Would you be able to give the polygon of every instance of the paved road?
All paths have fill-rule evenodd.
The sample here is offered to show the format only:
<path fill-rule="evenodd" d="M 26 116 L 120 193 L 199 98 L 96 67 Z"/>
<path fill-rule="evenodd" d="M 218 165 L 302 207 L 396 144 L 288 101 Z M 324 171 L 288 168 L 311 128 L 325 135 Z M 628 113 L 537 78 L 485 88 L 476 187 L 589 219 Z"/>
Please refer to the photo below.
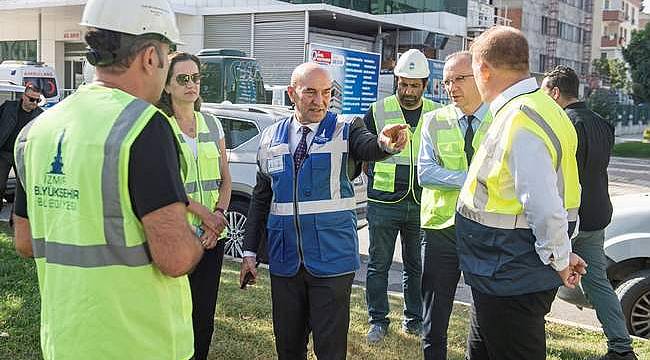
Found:
<path fill-rule="evenodd" d="M 646 192 L 650 192 L 650 159 L 641 159 L 617 157 L 613 157 L 610 161 L 608 172 L 610 184 L 610 195 L 614 196 L 632 193 Z"/>

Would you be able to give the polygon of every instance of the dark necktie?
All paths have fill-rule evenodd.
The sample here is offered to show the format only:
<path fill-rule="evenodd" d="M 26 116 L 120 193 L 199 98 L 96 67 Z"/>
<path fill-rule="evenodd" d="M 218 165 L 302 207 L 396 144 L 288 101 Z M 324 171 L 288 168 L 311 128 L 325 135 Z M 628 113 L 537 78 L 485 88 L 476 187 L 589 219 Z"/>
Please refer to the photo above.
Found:
<path fill-rule="evenodd" d="M 473 115 L 466 115 L 467 123 L 467 129 L 465 133 L 464 140 L 464 152 L 465 150 L 468 165 L 468 167 L 474 154 L 474 149 L 472 145 L 473 140 L 474 136 L 474 131 L 472 125 L 472 123 L 475 118 Z"/>
<path fill-rule="evenodd" d="M 307 156 L 307 136 L 311 130 L 306 126 L 302 126 L 300 129 L 300 133 L 302 134 L 301 138 L 297 146 L 293 156 L 294 158 L 294 173 L 297 174 L 298 170 L 301 166 Z"/>

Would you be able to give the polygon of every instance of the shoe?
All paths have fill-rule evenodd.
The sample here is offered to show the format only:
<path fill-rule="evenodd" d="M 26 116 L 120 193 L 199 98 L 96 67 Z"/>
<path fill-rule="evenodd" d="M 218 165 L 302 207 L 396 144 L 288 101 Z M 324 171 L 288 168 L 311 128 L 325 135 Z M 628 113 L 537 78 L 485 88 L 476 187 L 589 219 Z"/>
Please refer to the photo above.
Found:
<path fill-rule="evenodd" d="M 384 339 L 387 335 L 388 330 L 387 325 L 373 324 L 372 324 L 369 331 L 368 332 L 367 337 L 367 341 L 372 344 L 380 342 Z"/>
<path fill-rule="evenodd" d="M 422 332 L 422 325 L 420 324 L 408 326 L 404 323 L 402 326 L 402 331 L 405 333 L 418 336 L 421 336 Z"/>
<path fill-rule="evenodd" d="M 630 351 L 625 353 L 618 353 L 611 350 L 609 350 L 605 355 L 599 358 L 599 360 L 638 360 L 638 359 L 634 352 Z"/>

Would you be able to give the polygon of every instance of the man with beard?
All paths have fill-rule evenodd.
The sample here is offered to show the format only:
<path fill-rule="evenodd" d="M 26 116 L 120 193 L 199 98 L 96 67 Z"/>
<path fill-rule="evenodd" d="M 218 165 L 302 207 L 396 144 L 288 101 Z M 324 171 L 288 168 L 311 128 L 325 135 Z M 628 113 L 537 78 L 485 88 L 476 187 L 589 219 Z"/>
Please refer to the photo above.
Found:
<path fill-rule="evenodd" d="M 403 151 L 383 161 L 369 163 L 367 171 L 369 181 L 368 185 L 369 259 L 366 283 L 367 287 L 366 298 L 368 307 L 370 328 L 367 337 L 369 343 L 379 343 L 387 334 L 389 322 L 388 315 L 389 309 L 387 292 L 388 274 L 392 261 L 397 234 L 400 234 L 402 243 L 404 308 L 403 331 L 411 334 L 420 335 L 422 327 L 422 311 L 420 286 L 421 266 L 420 252 L 421 244 L 420 213 L 420 198 L 422 190 L 417 181 L 417 170 L 416 166 L 419 152 L 420 133 L 424 115 L 440 107 L 440 105 L 422 97 L 428 83 L 429 71 L 427 59 L 423 53 L 413 48 L 401 55 L 394 69 L 397 83 L 397 94 L 378 101 L 371 106 L 364 119 L 367 127 L 373 133 L 389 124 L 409 124 L 409 141 Z"/>

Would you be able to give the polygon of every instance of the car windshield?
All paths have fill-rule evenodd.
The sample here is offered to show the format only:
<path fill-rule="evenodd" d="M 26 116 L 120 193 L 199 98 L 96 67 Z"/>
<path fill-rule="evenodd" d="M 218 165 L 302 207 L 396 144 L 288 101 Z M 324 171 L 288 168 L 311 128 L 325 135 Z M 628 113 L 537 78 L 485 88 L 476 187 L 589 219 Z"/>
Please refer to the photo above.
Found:
<path fill-rule="evenodd" d="M 29 84 L 33 84 L 38 87 L 42 90 L 42 95 L 46 98 L 51 98 L 57 96 L 58 92 L 55 78 L 43 77 L 25 77 L 23 80 L 23 85 L 28 86 Z"/>

